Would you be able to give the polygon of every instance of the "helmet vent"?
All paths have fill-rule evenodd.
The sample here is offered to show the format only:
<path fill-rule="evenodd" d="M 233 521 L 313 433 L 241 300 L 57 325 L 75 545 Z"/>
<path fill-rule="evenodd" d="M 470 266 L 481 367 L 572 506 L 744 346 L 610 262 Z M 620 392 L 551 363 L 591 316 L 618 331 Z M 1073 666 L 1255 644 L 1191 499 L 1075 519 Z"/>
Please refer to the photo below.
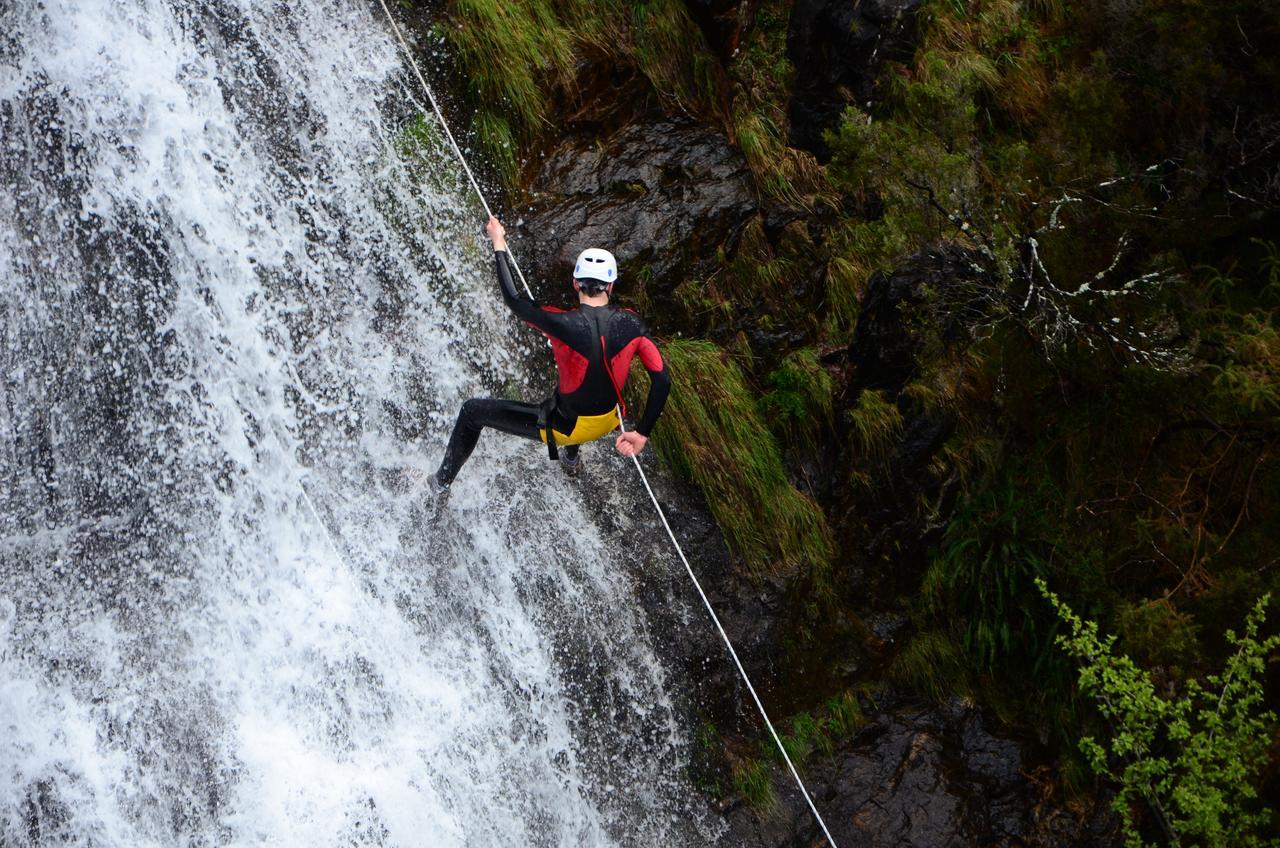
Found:
<path fill-rule="evenodd" d="M 574 279 L 593 279 L 608 285 L 615 282 L 619 276 L 615 257 L 606 250 L 599 248 L 587 248 L 578 254 L 574 271 Z"/>

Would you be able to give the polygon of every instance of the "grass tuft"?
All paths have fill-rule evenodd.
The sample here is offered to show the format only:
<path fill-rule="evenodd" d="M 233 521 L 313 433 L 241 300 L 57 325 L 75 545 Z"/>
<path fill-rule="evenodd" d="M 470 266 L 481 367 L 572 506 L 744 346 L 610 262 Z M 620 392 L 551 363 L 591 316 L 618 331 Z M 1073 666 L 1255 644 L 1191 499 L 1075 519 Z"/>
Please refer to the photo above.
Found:
<path fill-rule="evenodd" d="M 954 694 L 971 695 L 965 659 L 953 638 L 942 631 L 927 631 L 916 635 L 895 659 L 890 670 L 890 678 L 937 703 L 942 703 Z"/>
<path fill-rule="evenodd" d="M 858 446 L 863 455 L 873 459 L 882 457 L 893 445 L 903 425 L 902 415 L 897 406 L 885 398 L 882 392 L 875 390 L 866 390 L 860 394 L 856 405 L 850 411 L 850 419 Z"/>
<path fill-rule="evenodd" d="M 673 378 L 673 388 L 665 413 L 654 433 L 654 445 L 667 466 L 699 485 L 731 548 L 743 557 L 753 574 L 784 573 L 801 567 L 816 575 L 827 572 L 833 553 L 833 542 L 825 517 L 813 499 L 799 492 L 788 482 L 777 445 L 737 364 L 722 349 L 707 341 L 671 340 L 662 347 Z"/>
<path fill-rule="evenodd" d="M 488 152 L 490 159 L 501 178 L 509 184 L 514 183 L 518 177 L 518 156 L 519 144 L 509 120 L 501 114 L 488 108 L 479 108 L 472 121 L 473 134 L 480 147 Z"/>
<path fill-rule="evenodd" d="M 439 31 L 451 43 L 477 113 L 472 126 L 476 143 L 490 156 L 503 179 L 515 183 L 521 151 L 530 149 L 545 129 L 555 104 L 574 101 L 579 95 L 579 75 L 593 55 L 623 67 L 633 66 L 667 105 L 692 113 L 718 114 L 724 84 L 700 30 L 680 0 L 450 0 L 446 7 L 447 23 Z"/>
<path fill-rule="evenodd" d="M 860 313 L 860 305 L 866 282 L 870 276 L 871 271 L 855 257 L 835 256 L 827 263 L 826 302 L 829 311 L 832 335 L 838 338 L 846 338 L 851 334 Z"/>
<path fill-rule="evenodd" d="M 735 790 L 750 806 L 758 811 L 768 811 L 776 808 L 777 800 L 769 775 L 769 771 L 765 763 L 759 760 L 750 759 L 733 767 L 733 785 Z"/>

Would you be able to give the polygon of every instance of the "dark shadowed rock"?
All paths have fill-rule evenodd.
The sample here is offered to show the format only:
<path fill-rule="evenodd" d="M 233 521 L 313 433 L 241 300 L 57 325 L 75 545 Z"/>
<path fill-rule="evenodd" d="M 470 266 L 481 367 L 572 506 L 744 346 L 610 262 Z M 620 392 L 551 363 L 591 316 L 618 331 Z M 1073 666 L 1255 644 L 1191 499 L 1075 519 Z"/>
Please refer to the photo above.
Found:
<path fill-rule="evenodd" d="M 848 105 L 856 104 L 864 108 L 874 99 L 878 69 L 886 58 L 905 59 L 913 49 L 915 37 L 914 18 L 922 0 L 797 0 L 792 10 L 787 41 L 787 51 L 798 72 L 790 106 L 791 145 L 813 152 L 822 162 L 830 158 L 822 131 L 836 127 L 841 114 Z"/>
<path fill-rule="evenodd" d="M 711 49 L 717 53 L 722 61 L 727 61 L 740 46 L 742 36 L 752 19 L 756 4 L 755 0 L 685 0 L 688 10 L 701 29 Z"/>
<path fill-rule="evenodd" d="M 614 252 L 620 262 L 620 278 L 625 286 L 641 281 L 663 288 L 713 265 L 718 247 L 733 243 L 744 222 L 755 212 L 757 205 L 744 158 L 720 130 L 688 120 L 659 120 L 652 123 L 628 126 L 607 140 L 571 136 L 549 155 L 534 184 L 540 192 L 517 233 L 524 239 L 522 254 L 532 257 L 534 274 L 542 280 L 567 281 L 577 252 L 588 246 L 602 246 Z"/>
<path fill-rule="evenodd" d="M 942 707 L 881 714 L 833 757 L 812 759 L 804 769 L 808 786 L 835 840 L 845 848 L 946 848 L 964 846 L 1110 846 L 1118 844 L 1114 819 L 1101 801 L 1084 816 L 1071 815 L 1057 799 L 1042 797 L 1041 785 L 1024 775 L 1027 757 L 1018 742 L 991 734 L 977 708 L 957 699 Z M 761 816 L 742 806 L 728 813 L 729 832 L 721 844 L 777 848 L 818 844 L 820 832 L 804 801 L 782 768 L 774 771 L 778 805 L 773 814 Z"/>
<path fill-rule="evenodd" d="M 986 273 L 972 252 L 956 245 L 940 244 L 907 258 L 892 273 L 875 273 L 868 282 L 853 340 L 848 349 L 849 360 L 853 368 L 849 389 L 850 399 L 863 389 L 883 390 L 890 399 L 896 398 L 915 372 L 917 352 L 921 343 L 919 320 L 913 320 L 912 311 L 928 303 L 929 325 L 945 339 L 958 340 L 973 328 L 963 325 L 962 317 L 981 316 L 968 300 L 972 299 Z"/>
<path fill-rule="evenodd" d="M 922 263 L 913 263 L 913 267 L 901 269 L 890 274 L 876 273 L 868 281 L 853 339 L 847 351 L 853 368 L 850 386 L 851 396 L 865 389 L 883 390 L 890 397 L 896 397 L 915 371 L 918 342 L 915 332 L 908 327 L 906 312 L 923 302 L 925 281 L 943 270 L 930 268 Z"/>
<path fill-rule="evenodd" d="M 894 442 L 872 472 L 876 482 L 868 489 L 848 487 L 838 510 L 837 536 L 872 559 L 892 555 L 895 568 L 874 570 L 863 590 L 887 599 L 912 590 L 928 560 L 927 549 L 945 525 L 937 516 L 947 514 L 955 494 L 932 462 L 954 430 L 954 421 L 946 411 L 930 411 L 911 399 L 901 397 L 904 387 L 917 376 L 918 358 L 926 346 L 940 342 L 960 348 L 969 343 L 976 327 L 987 318 L 988 300 L 983 297 L 994 285 L 976 253 L 963 247 L 942 242 L 904 259 L 892 272 L 874 274 L 867 283 L 854 336 L 846 352 L 848 367 L 842 407 L 854 409 L 863 391 L 878 390 L 897 405 L 905 421 Z M 852 444 L 854 423 L 851 414 L 840 418 L 841 445 Z M 935 514 L 920 507 L 920 503 L 932 503 Z M 852 455 L 837 464 L 857 462 Z"/>

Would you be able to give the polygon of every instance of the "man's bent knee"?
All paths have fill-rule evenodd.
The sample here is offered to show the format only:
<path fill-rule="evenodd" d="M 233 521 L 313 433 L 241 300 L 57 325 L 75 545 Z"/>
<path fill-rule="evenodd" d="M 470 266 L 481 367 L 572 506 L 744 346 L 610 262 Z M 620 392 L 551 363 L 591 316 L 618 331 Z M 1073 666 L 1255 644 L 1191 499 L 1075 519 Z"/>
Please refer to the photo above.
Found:
<path fill-rule="evenodd" d="M 458 423 L 470 430 L 480 431 L 484 426 L 483 414 L 485 405 L 483 399 L 473 398 L 464 402 L 459 412 Z"/>

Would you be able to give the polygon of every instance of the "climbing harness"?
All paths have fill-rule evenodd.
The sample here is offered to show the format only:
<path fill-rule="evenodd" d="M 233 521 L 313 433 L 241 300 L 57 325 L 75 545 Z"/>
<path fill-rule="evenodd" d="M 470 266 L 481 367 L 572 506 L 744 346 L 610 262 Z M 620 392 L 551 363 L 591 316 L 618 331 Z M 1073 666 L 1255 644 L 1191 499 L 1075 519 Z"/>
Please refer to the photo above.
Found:
<path fill-rule="evenodd" d="M 554 444 L 564 446 L 579 445 L 594 441 L 620 427 L 621 420 L 616 409 L 612 409 L 600 415 L 579 415 L 570 433 L 547 427 L 539 417 L 540 437 L 550 445 Z"/>
<path fill-rule="evenodd" d="M 633 454 L 631 458 L 658 515 L 678 555 L 703 602 L 757 708 L 807 804 L 831 848 L 836 848 L 836 844 L 779 736 L 736 651 L 681 547 L 650 484 L 637 456 Z M 439 123 L 442 128 L 486 213 L 492 217 L 492 212 L 480 187 L 450 129 L 408 43 L 385 0 L 379 0 L 394 34 L 425 93 Z M 529 297 L 533 297 L 528 285 L 514 258 L 508 249 L 508 257 Z M 623 433 L 627 431 L 620 412 L 617 425 Z M 623 400 L 618 392 L 620 408 Z M 603 354 L 604 339 L 602 335 L 601 340 Z M 553 432 L 548 425 L 547 433 Z M 554 444 L 554 437 L 548 442 Z"/>

